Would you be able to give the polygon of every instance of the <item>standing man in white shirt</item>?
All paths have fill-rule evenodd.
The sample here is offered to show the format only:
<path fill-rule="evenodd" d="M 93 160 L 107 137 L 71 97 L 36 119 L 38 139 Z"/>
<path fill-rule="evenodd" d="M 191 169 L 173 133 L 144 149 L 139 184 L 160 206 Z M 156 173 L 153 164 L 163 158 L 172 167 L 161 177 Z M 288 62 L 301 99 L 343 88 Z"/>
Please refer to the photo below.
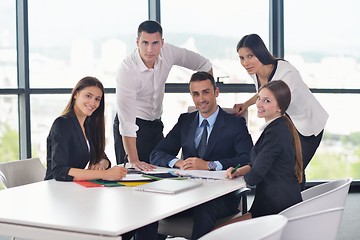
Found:
<path fill-rule="evenodd" d="M 162 110 L 162 104 L 165 91 L 165 83 L 172 66 L 177 65 L 196 71 L 205 71 L 212 74 L 212 65 L 208 59 L 196 53 L 164 42 L 161 25 L 155 21 L 149 20 L 141 23 L 138 28 L 138 35 L 136 41 L 137 47 L 134 52 L 123 60 L 117 72 L 116 82 L 117 115 L 114 122 L 114 136 L 116 157 L 117 163 L 123 162 L 126 155 L 133 167 L 139 168 L 141 170 L 150 170 L 156 167 L 149 163 L 149 156 L 154 147 L 163 139 L 163 124 L 161 120 Z"/>

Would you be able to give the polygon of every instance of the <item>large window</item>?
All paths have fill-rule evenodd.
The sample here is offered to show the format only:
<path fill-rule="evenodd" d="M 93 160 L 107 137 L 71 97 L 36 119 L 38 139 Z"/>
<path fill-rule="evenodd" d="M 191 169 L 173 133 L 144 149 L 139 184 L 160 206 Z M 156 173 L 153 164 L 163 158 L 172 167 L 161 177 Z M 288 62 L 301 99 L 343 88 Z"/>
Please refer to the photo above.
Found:
<path fill-rule="evenodd" d="M 69 99 L 69 91 L 80 78 L 89 75 L 98 77 L 107 89 L 106 100 L 106 128 L 107 154 L 114 160 L 112 124 L 116 110 L 115 101 L 115 75 L 117 67 L 123 58 L 134 50 L 138 24 L 149 18 L 154 18 L 154 10 L 148 11 L 148 4 L 161 3 L 159 16 L 164 30 L 164 41 L 198 52 L 211 60 L 215 77 L 225 84 L 241 84 L 245 87 L 253 86 L 252 81 L 241 65 L 236 50 L 236 45 L 243 36 L 250 33 L 258 33 L 268 46 L 271 33 L 269 9 L 271 1 L 225 0 L 221 1 L 191 0 L 165 0 L 161 1 L 151 0 L 56 0 L 52 1 L 42 0 L 20 1 L 2 0 L 0 6 L 0 161 L 18 160 L 19 139 L 18 120 L 18 106 L 24 103 L 16 96 L 30 93 L 31 148 L 33 157 L 40 157 L 45 163 L 46 149 L 46 138 L 53 121 L 61 112 Z M 317 1 L 303 0 L 305 1 L 284 1 L 284 58 L 292 63 L 300 72 L 308 86 L 316 91 L 315 96 L 326 109 L 330 115 L 320 147 L 308 169 L 308 180 L 330 179 L 348 176 L 360 179 L 360 172 L 356 172 L 360 161 L 359 150 L 360 128 L 356 121 L 356 113 L 353 102 L 359 97 L 360 81 L 360 34 L 355 25 L 360 21 L 360 17 L 354 9 L 359 9 L 360 5 L 357 0 L 346 0 L 339 2 L 321 0 Z M 16 5 L 26 1 L 28 5 L 29 73 L 30 89 L 19 89 L 17 84 L 16 17 Z M 163 119 L 165 126 L 165 134 L 172 128 L 180 113 L 185 112 L 188 105 L 194 105 L 186 88 L 165 94 Z M 241 103 L 254 94 L 237 86 L 236 90 L 231 90 L 228 86 L 226 92 L 221 92 L 217 102 L 224 107 L 232 107 L 234 103 Z M 188 83 L 192 72 L 180 67 L 174 67 L 169 76 L 168 83 Z M 256 107 L 249 108 L 248 125 L 254 141 L 258 138 L 258 127 L 264 122 L 256 117 Z M 3 154 L 4 147 L 16 154 Z M 6 146 L 11 142 L 14 149 Z"/>

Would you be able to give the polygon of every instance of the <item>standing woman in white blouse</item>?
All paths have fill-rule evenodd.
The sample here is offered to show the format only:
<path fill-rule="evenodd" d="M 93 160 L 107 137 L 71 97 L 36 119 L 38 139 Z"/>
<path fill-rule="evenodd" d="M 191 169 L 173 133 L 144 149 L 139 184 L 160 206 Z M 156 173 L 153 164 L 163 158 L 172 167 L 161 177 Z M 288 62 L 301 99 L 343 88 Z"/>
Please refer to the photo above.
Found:
<path fill-rule="evenodd" d="M 262 86 L 268 82 L 280 79 L 287 83 L 291 91 L 291 102 L 286 113 L 291 119 L 296 127 L 301 141 L 303 161 L 303 180 L 300 188 L 305 189 L 305 169 L 314 155 L 321 141 L 324 129 L 329 115 L 314 96 L 302 79 L 297 69 L 288 62 L 282 59 L 277 59 L 269 52 L 261 38 L 256 34 L 251 34 L 243 37 L 237 45 L 237 51 L 242 65 L 247 71 L 253 79 L 256 87 L 256 92 Z M 234 104 L 234 111 L 241 115 L 250 106 L 256 103 L 257 93 L 251 98 L 244 103 Z"/>

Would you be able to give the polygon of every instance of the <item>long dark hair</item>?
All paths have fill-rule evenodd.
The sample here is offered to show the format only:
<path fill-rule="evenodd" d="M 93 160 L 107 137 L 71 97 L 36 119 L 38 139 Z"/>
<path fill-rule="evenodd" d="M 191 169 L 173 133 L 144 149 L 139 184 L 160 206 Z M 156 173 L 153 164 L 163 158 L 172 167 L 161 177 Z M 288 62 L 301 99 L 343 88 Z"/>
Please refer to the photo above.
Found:
<path fill-rule="evenodd" d="M 238 43 L 236 49 L 237 53 L 238 52 L 240 48 L 245 48 L 243 47 L 249 48 L 252 52 L 259 60 L 263 65 L 274 64 L 278 59 L 276 58 L 269 52 L 260 36 L 256 34 L 248 34 L 250 35 L 245 35 Z"/>
<path fill-rule="evenodd" d="M 284 81 L 280 80 L 273 80 L 263 85 L 260 89 L 266 88 L 272 92 L 277 102 L 283 116 L 286 120 L 288 126 L 292 135 L 293 139 L 296 156 L 295 174 L 299 182 L 302 182 L 303 170 L 302 152 L 300 139 L 297 131 L 295 126 L 292 121 L 285 112 L 290 104 L 291 98 L 291 92 L 288 86 Z"/>
<path fill-rule="evenodd" d="M 97 87 L 102 91 L 102 95 L 99 107 L 89 116 L 85 120 L 88 127 L 87 129 L 89 132 L 89 136 L 93 145 L 90 152 L 90 165 L 96 164 L 98 162 L 102 159 L 106 158 L 105 151 L 105 125 L 104 114 L 105 102 L 104 89 L 103 85 L 97 78 L 88 76 L 81 79 L 72 90 L 71 97 L 67 105 L 63 111 L 61 115 L 66 116 L 74 114 L 75 94 L 87 87 L 91 87 L 93 86 Z"/>

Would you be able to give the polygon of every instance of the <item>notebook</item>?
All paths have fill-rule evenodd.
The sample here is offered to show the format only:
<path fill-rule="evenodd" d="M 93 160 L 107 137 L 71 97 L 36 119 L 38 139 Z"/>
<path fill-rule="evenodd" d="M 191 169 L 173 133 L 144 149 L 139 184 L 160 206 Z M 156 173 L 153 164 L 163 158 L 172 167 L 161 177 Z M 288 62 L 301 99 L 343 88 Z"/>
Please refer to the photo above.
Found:
<path fill-rule="evenodd" d="M 139 191 L 143 191 L 161 193 L 170 194 L 174 194 L 190 189 L 197 187 L 203 184 L 201 182 L 189 180 L 181 180 L 167 179 L 163 179 L 157 181 L 141 185 L 141 186 L 134 187 L 133 189 Z"/>

